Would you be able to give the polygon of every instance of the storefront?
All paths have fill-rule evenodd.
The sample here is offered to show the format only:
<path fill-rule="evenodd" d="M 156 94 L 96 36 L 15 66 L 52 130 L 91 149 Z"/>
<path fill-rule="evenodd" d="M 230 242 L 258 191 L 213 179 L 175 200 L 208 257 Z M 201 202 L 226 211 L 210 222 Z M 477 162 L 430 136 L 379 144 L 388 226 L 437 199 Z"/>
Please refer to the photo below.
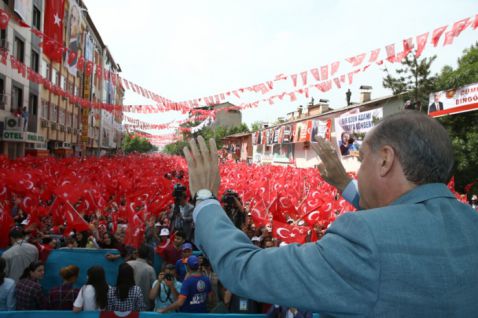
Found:
<path fill-rule="evenodd" d="M 45 143 L 45 137 L 34 133 L 29 132 L 17 131 L 19 130 L 13 131 L 5 130 L 2 134 L 3 154 L 10 159 L 15 159 L 23 156 L 28 154 L 31 155 L 48 156 L 48 151 L 42 146 L 46 144 Z"/>

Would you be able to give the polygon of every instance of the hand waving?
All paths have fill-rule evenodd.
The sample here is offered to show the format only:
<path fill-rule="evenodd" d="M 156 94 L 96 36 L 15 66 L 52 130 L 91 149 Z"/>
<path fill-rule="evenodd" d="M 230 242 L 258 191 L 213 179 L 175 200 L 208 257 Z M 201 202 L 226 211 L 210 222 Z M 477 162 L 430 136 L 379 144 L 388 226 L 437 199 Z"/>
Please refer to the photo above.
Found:
<path fill-rule="evenodd" d="M 189 142 L 190 147 L 184 147 L 183 151 L 188 165 L 189 173 L 189 179 L 191 195 L 195 195 L 196 192 L 201 189 L 207 189 L 217 196 L 220 181 L 217 148 L 214 138 L 209 140 L 209 150 L 203 137 L 199 136 L 197 140 L 191 139 Z"/>
<path fill-rule="evenodd" d="M 319 137 L 316 139 L 317 143 L 311 143 L 311 148 L 315 151 L 322 161 L 319 165 L 319 169 L 321 177 L 328 183 L 335 187 L 342 192 L 351 180 L 351 179 L 347 174 L 343 165 L 336 151 L 329 142 L 322 138 Z"/>

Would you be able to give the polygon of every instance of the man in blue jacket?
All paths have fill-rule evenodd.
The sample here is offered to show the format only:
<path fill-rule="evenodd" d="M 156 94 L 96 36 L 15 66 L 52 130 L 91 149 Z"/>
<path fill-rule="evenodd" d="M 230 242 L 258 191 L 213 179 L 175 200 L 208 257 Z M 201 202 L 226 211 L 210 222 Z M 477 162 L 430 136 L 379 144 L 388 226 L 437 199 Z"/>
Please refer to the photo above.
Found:
<path fill-rule="evenodd" d="M 321 317 L 473 317 L 478 313 L 476 297 L 478 293 L 478 214 L 469 206 L 458 202 L 446 185 L 452 174 L 453 160 L 451 143 L 446 131 L 436 120 L 417 112 L 403 112 L 387 117 L 366 136 L 360 150 L 361 167 L 358 172 L 358 190 L 361 196 L 351 195 L 363 210 L 342 215 L 334 222 L 320 242 L 301 245 L 291 245 L 263 250 L 253 245 L 244 233 L 236 229 L 212 195 L 216 194 L 220 182 L 215 142 L 210 140 L 210 151 L 201 137 L 190 141 L 190 149 L 184 149 L 189 168 L 191 193 L 196 193 L 198 202 L 193 215 L 196 225 L 196 244 L 205 252 L 223 284 L 235 294 L 265 302 L 321 313 Z M 324 177 L 334 174 L 333 164 L 325 163 L 321 170 Z M 342 177 L 339 189 L 354 188 L 354 182 Z M 319 153 L 328 152 L 337 156 L 332 148 L 321 147 Z"/>

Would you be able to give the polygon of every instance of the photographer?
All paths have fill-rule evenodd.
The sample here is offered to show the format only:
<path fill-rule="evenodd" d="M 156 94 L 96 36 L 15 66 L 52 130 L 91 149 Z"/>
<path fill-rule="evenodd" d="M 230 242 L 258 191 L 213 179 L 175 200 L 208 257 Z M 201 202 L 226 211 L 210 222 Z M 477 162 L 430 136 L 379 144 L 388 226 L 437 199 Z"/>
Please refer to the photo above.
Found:
<path fill-rule="evenodd" d="M 192 215 L 194 208 L 194 206 L 187 202 L 186 187 L 180 184 L 176 184 L 172 194 L 174 198 L 174 203 L 172 207 L 169 216 L 170 221 L 171 219 L 171 227 L 170 231 L 174 232 L 179 231 L 183 232 L 185 235 L 185 240 L 191 242 L 194 236 L 193 235 L 194 229 Z"/>
<path fill-rule="evenodd" d="M 179 295 L 179 291 L 181 290 L 182 284 L 175 279 L 175 268 L 173 264 L 168 264 L 164 271 L 160 272 L 158 276 L 158 279 L 154 281 L 151 289 L 149 293 L 149 299 L 154 302 L 154 311 L 157 312 L 161 309 L 166 307 L 170 305 L 176 301 Z"/>
<path fill-rule="evenodd" d="M 242 228 L 246 221 L 246 213 L 243 206 L 241 201 L 237 193 L 231 189 L 229 189 L 224 192 L 221 201 L 224 209 L 230 219 L 237 228 L 242 230 Z"/>

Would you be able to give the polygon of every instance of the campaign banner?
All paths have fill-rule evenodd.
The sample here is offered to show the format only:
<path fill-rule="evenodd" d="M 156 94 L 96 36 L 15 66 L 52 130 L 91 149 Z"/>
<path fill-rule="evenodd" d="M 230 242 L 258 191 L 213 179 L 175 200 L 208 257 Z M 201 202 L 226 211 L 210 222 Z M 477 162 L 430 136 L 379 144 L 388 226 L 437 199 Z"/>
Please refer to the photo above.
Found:
<path fill-rule="evenodd" d="M 346 113 L 335 119 L 335 133 L 339 149 L 342 156 L 358 156 L 358 151 L 366 133 L 374 127 L 383 117 L 383 108 L 379 108 L 368 111 L 355 113 L 354 114 Z"/>
<path fill-rule="evenodd" d="M 273 146 L 273 162 L 280 163 L 292 163 L 294 160 L 294 145 L 290 143 L 288 144 L 277 144 Z"/>
<path fill-rule="evenodd" d="M 286 125 L 284 126 L 283 127 L 283 132 L 282 143 L 288 143 L 292 142 L 292 138 L 293 134 L 292 135 L 293 127 L 290 125 Z"/>
<path fill-rule="evenodd" d="M 309 120 L 305 121 L 296 123 L 295 129 L 294 140 L 295 143 L 302 142 L 310 141 L 311 139 L 312 124 L 312 120 Z"/>
<path fill-rule="evenodd" d="M 278 144 L 279 142 L 281 128 L 280 127 L 275 129 L 274 128 L 273 143 L 274 144 Z"/>
<path fill-rule="evenodd" d="M 313 120 L 312 127 L 311 138 L 310 142 L 315 142 L 316 138 L 319 137 L 323 138 L 327 140 L 330 140 L 331 132 L 331 126 L 332 122 L 331 119 L 329 119 L 325 121 L 321 120 Z"/>
<path fill-rule="evenodd" d="M 478 110 L 478 83 L 474 83 L 457 89 L 451 89 L 444 91 L 435 92 L 430 94 L 429 101 L 428 112 L 431 117 L 438 117 L 450 114 L 454 114 Z"/>

